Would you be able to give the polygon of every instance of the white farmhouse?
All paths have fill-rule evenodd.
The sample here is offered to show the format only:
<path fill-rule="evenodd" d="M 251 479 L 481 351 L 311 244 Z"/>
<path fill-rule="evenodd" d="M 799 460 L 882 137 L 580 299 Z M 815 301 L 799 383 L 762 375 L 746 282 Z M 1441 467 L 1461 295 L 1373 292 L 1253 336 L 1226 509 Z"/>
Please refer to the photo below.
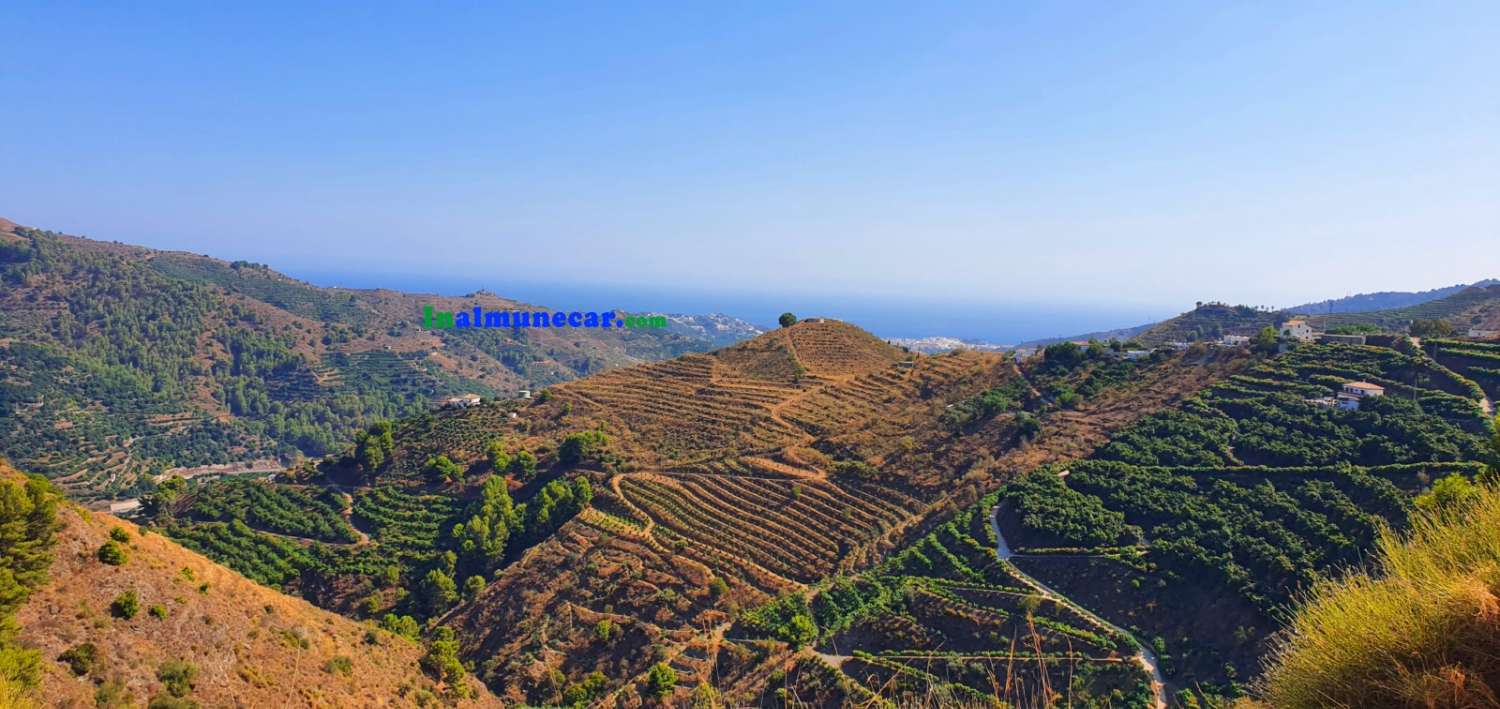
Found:
<path fill-rule="evenodd" d="M 1281 324 L 1279 331 L 1282 337 L 1305 342 L 1311 341 L 1315 338 L 1315 334 L 1312 328 L 1305 320 L 1299 318 L 1289 320 Z"/>
<path fill-rule="evenodd" d="M 1221 346 L 1234 347 L 1247 346 L 1250 341 L 1250 337 L 1245 335 L 1224 335 L 1220 341 Z"/>
<path fill-rule="evenodd" d="M 1366 382 L 1358 381 L 1354 382 L 1346 382 L 1337 396 L 1338 408 L 1348 410 L 1358 410 L 1361 399 L 1384 396 L 1385 392 L 1384 387 Z"/>

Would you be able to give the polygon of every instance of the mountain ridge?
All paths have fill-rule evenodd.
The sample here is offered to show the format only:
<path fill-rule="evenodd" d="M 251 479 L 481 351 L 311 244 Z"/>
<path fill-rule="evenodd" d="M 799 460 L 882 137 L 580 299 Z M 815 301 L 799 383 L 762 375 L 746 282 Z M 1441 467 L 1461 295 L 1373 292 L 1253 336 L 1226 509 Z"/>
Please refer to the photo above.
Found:
<path fill-rule="evenodd" d="M 531 306 L 482 291 L 459 297 L 317 287 L 248 261 L 228 262 L 184 251 L 164 251 L 37 230 L 6 221 L 0 239 L 0 363 L 0 452 L 59 481 L 75 494 L 117 498 L 144 491 L 139 481 L 162 470 L 274 457 L 290 463 L 300 456 L 324 456 L 369 420 L 415 414 L 444 398 L 468 393 L 501 398 L 609 368 L 709 349 L 760 330 L 724 316 L 674 316 L 663 330 L 554 329 L 433 331 L 420 328 L 421 307 L 511 309 Z"/>

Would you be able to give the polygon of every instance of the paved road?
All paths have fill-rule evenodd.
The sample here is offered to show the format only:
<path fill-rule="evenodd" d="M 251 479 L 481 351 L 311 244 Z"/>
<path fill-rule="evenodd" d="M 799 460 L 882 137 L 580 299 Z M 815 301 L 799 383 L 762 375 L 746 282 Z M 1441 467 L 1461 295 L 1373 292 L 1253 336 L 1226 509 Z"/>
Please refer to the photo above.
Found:
<path fill-rule="evenodd" d="M 1150 673 L 1156 709 L 1167 709 L 1166 693 L 1164 676 L 1161 672 L 1159 660 L 1151 649 L 1139 641 L 1129 632 L 1113 624 L 1074 602 L 1066 596 L 1027 574 L 1009 561 L 1017 555 L 1012 552 L 1002 534 L 998 522 L 999 506 L 991 510 L 991 525 L 995 535 L 997 556 L 1009 565 L 1010 569 L 1024 582 L 1031 586 L 1045 597 L 1067 606 L 1096 624 L 1129 638 L 1138 648 L 1137 661 Z"/>

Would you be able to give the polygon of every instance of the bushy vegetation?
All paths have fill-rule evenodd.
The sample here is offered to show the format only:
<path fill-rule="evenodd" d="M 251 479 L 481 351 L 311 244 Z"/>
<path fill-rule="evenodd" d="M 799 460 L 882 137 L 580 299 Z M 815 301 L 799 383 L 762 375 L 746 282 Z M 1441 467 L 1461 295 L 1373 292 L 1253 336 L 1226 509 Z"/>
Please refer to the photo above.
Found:
<path fill-rule="evenodd" d="M 1482 706 L 1492 703 L 1500 686 L 1500 635 L 1495 632 L 1496 609 L 1500 604 L 1500 502 L 1500 490 L 1483 485 L 1455 505 L 1422 513 L 1414 522 L 1408 535 L 1385 531 L 1378 540 L 1376 571 L 1359 571 L 1320 582 L 1293 617 L 1265 676 L 1263 690 L 1270 703 L 1279 708 L 1402 706 Z"/>
<path fill-rule="evenodd" d="M 601 431 L 582 431 L 567 435 L 559 446 L 558 451 L 558 459 L 561 464 L 568 467 L 575 467 L 586 461 L 596 459 L 605 449 L 609 443 L 609 437 Z"/>
<path fill-rule="evenodd" d="M 188 513 L 195 520 L 227 522 L 238 520 L 253 528 L 285 535 L 338 543 L 351 543 L 357 540 L 356 533 L 343 518 L 343 500 L 334 491 L 309 489 L 241 479 L 228 479 L 199 485 L 194 491 Z"/>
<path fill-rule="evenodd" d="M 21 646 L 17 640 L 13 614 L 47 578 L 58 524 L 56 515 L 59 499 L 55 490 L 40 477 L 31 477 L 24 480 L 0 479 L 0 696 L 22 696 L 36 687 L 40 677 L 39 658 L 36 651 Z M 85 664 L 91 664 L 91 653 L 80 649 L 79 661 L 84 661 L 83 653 L 90 655 Z"/>
<path fill-rule="evenodd" d="M 747 629 L 757 634 L 786 642 L 797 648 L 811 642 L 818 636 L 818 630 L 806 601 L 800 594 L 791 593 L 744 613 L 740 621 Z"/>

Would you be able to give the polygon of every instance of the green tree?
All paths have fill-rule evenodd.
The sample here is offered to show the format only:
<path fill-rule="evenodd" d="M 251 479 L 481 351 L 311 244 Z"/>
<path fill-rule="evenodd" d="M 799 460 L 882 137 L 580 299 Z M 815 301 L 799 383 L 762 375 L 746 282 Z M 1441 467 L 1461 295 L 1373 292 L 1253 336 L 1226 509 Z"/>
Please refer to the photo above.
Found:
<path fill-rule="evenodd" d="M 458 656 L 458 643 L 453 629 L 447 626 L 441 626 L 435 630 L 429 643 L 427 651 L 421 659 L 420 663 L 423 668 L 438 681 L 448 684 L 456 689 L 464 686 L 463 682 L 466 671 Z"/>
<path fill-rule="evenodd" d="M 778 321 L 779 325 L 784 328 L 789 327 L 796 323 L 798 320 L 794 314 L 790 312 L 785 312 L 779 316 Z"/>
<path fill-rule="evenodd" d="M 506 442 L 502 440 L 496 440 L 489 443 L 486 450 L 487 458 L 492 470 L 497 474 L 504 474 L 511 465 L 512 457 L 508 452 Z"/>
<path fill-rule="evenodd" d="M 430 614 L 436 616 L 450 608 L 459 598 L 455 582 L 452 576 L 439 569 L 431 569 L 423 579 L 420 589 L 426 608 Z"/>
<path fill-rule="evenodd" d="M 524 482 L 528 482 L 535 477 L 538 465 L 538 461 L 534 454 L 527 450 L 521 450 L 516 454 L 511 463 L 511 473 L 518 479 Z"/>
<path fill-rule="evenodd" d="M 610 443 L 607 435 L 600 431 L 582 431 L 570 434 L 565 437 L 558 450 L 559 461 L 564 465 L 570 467 L 578 465 L 585 461 L 596 457 Z"/>
<path fill-rule="evenodd" d="M 677 674 L 670 666 L 663 662 L 658 662 L 649 670 L 647 682 L 647 690 L 649 694 L 663 698 L 671 694 L 677 683 Z"/>
<path fill-rule="evenodd" d="M 1277 351 L 1279 343 L 1279 337 L 1275 328 L 1267 326 L 1261 329 L 1251 340 L 1251 347 L 1253 351 L 1263 354 L 1273 354 Z"/>
<path fill-rule="evenodd" d="M 434 457 L 429 457 L 426 462 L 426 469 L 429 475 L 450 484 L 458 484 L 463 482 L 464 476 L 464 471 L 461 465 L 453 461 L 445 453 Z"/>
<path fill-rule="evenodd" d="M 397 615 L 393 613 L 388 613 L 380 620 L 380 627 L 388 632 L 415 640 L 419 633 L 419 626 L 415 618 L 409 615 Z"/>
<path fill-rule="evenodd" d="M 562 698 L 565 705 L 572 707 L 583 707 L 603 693 L 607 680 L 603 672 L 595 671 L 584 676 L 581 681 L 568 687 L 563 693 Z"/>
<path fill-rule="evenodd" d="M 1420 319 L 1415 319 L 1410 322 L 1409 330 L 1410 336 L 1425 338 L 1441 338 L 1452 337 L 1455 333 L 1453 326 L 1445 320 L 1437 319 L 1428 320 Z"/>
<path fill-rule="evenodd" d="M 476 574 L 468 577 L 464 583 L 464 596 L 471 600 L 475 598 L 482 592 L 486 585 L 484 577 Z"/>

